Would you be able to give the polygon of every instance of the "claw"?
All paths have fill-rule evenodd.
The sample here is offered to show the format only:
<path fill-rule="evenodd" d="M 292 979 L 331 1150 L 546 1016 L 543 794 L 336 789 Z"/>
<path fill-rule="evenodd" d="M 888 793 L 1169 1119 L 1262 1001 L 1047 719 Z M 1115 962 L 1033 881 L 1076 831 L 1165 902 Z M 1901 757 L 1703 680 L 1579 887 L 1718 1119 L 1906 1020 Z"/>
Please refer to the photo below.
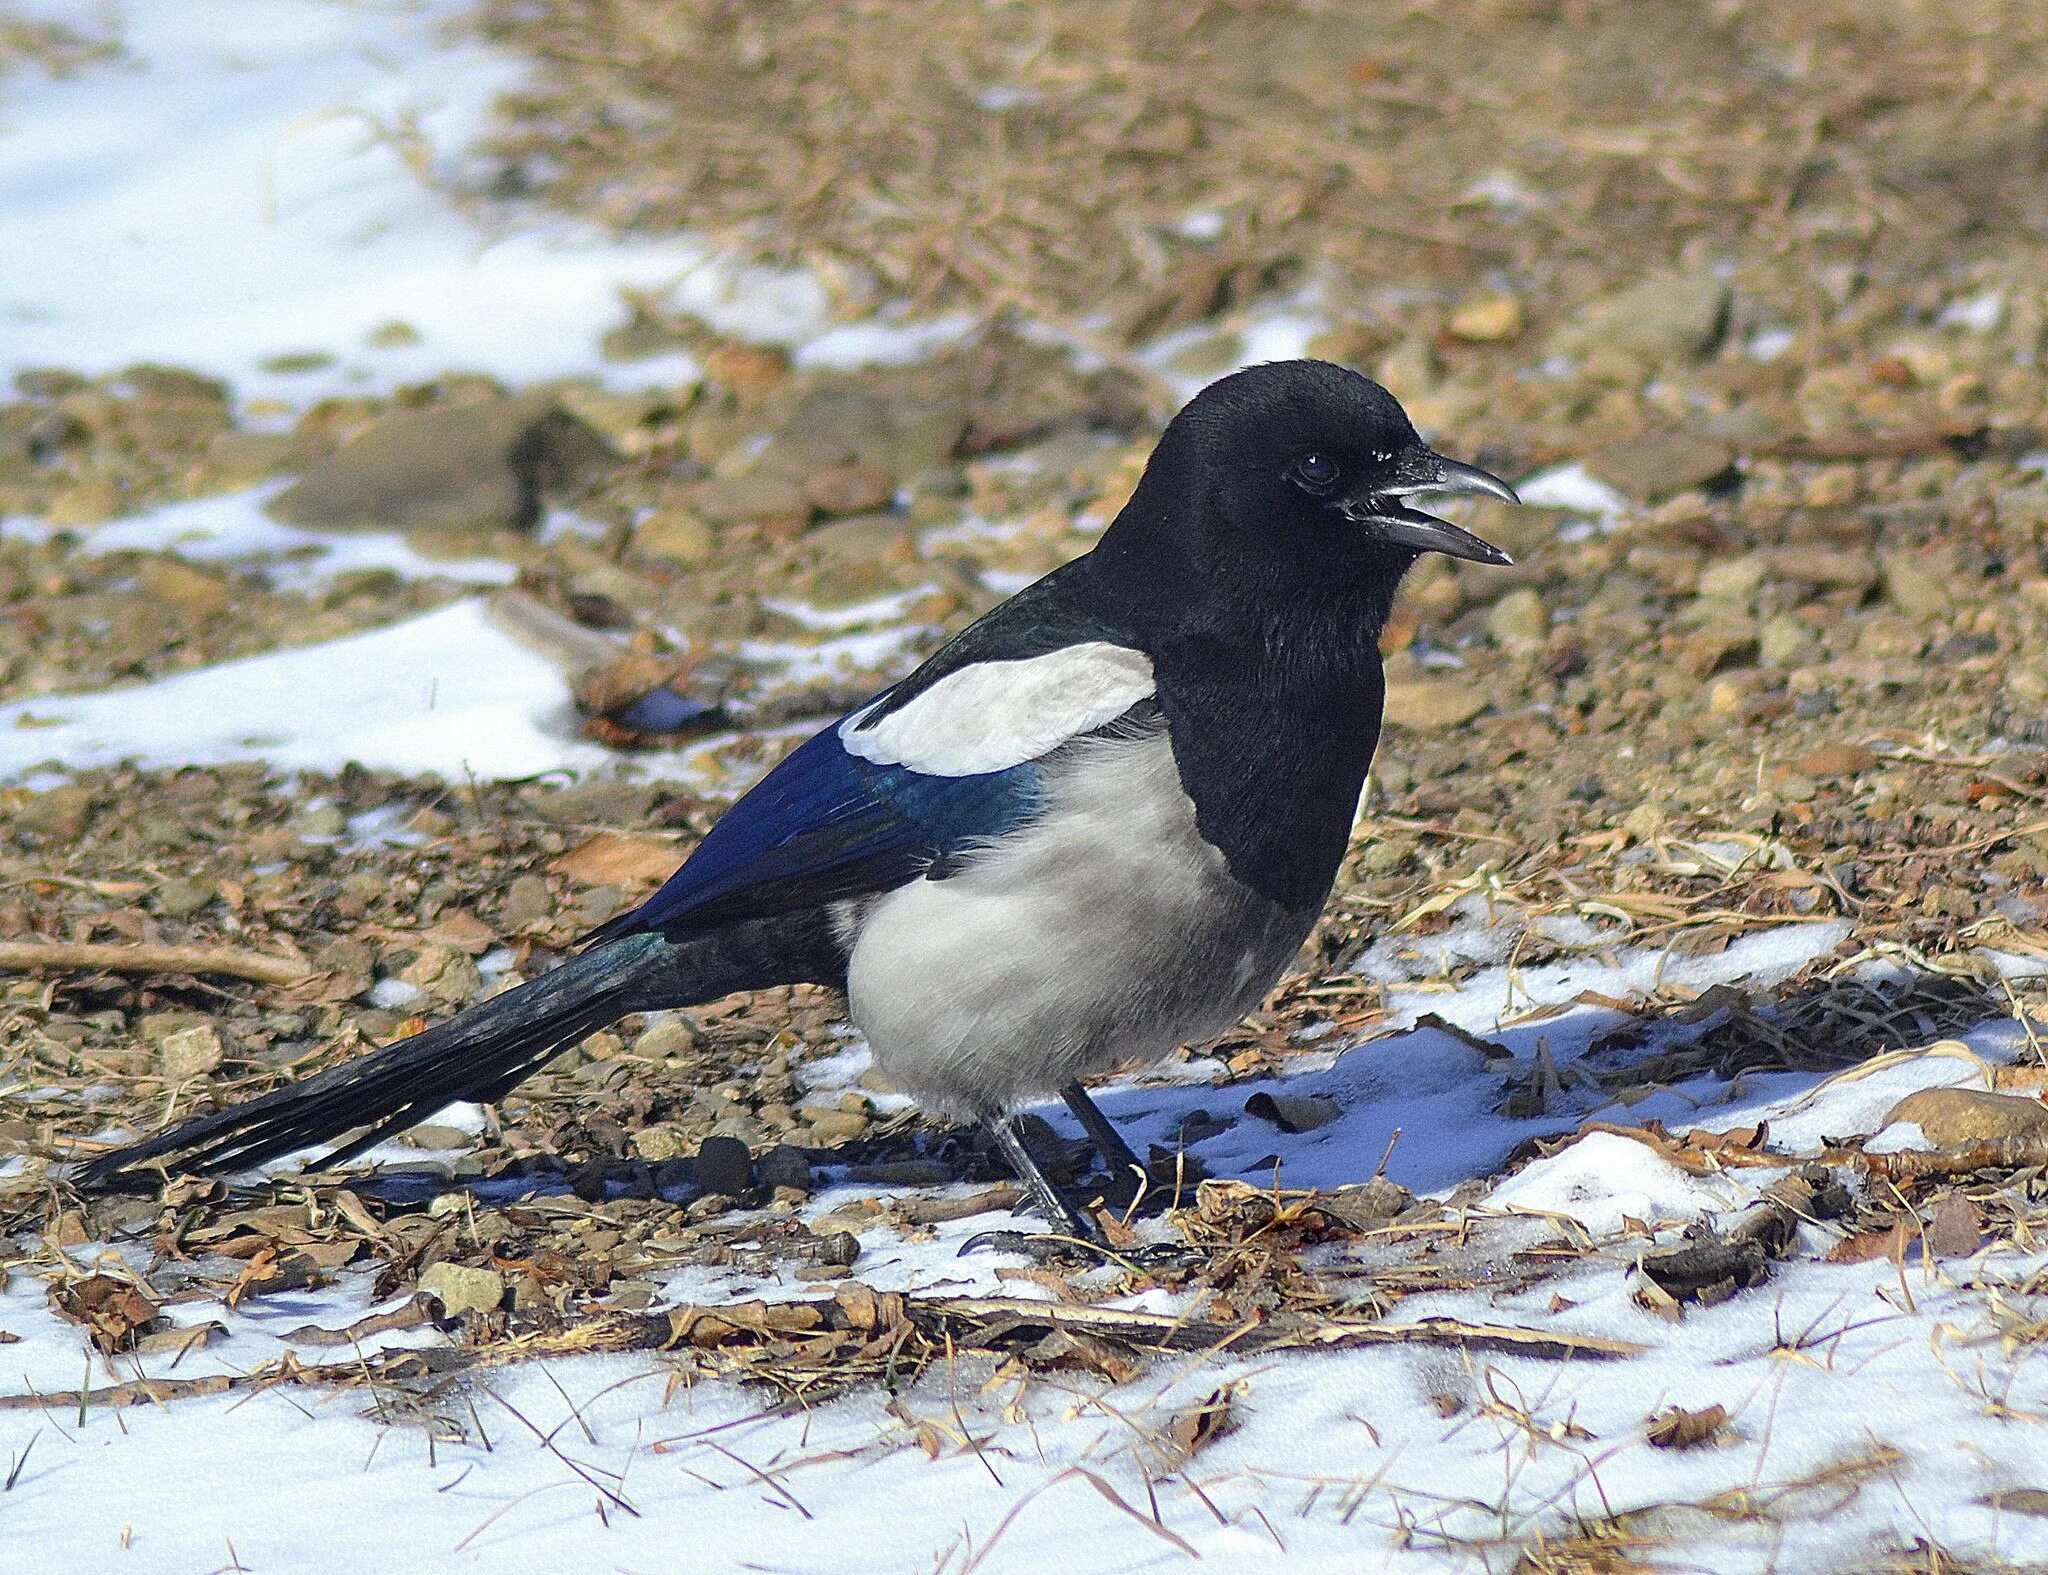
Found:
<path fill-rule="evenodd" d="M 977 1233 L 962 1245 L 958 1255 L 964 1256 L 984 1249 L 1016 1253 L 1041 1265 L 1089 1257 L 1102 1258 L 1105 1249 L 1076 1237 L 1005 1229 L 994 1229 Z"/>
<path fill-rule="evenodd" d="M 1171 1243 L 1144 1244 L 1128 1249 L 1118 1249 L 1097 1241 L 1053 1233 L 1028 1233 L 1004 1228 L 979 1232 L 960 1247 L 959 1257 L 985 1249 L 1017 1253 L 1042 1266 L 1083 1262 L 1095 1265 L 1113 1265 L 1136 1272 L 1148 1273 L 1162 1270 L 1195 1269 L 1206 1259 L 1197 1249 Z"/>

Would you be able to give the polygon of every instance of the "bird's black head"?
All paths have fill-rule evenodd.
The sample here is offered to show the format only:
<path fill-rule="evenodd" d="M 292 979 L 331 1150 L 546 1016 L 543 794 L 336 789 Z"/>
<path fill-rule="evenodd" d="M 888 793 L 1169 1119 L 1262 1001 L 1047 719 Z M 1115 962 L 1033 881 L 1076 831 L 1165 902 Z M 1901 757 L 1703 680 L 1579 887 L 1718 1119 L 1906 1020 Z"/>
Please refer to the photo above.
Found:
<path fill-rule="evenodd" d="M 1174 473 L 1178 487 L 1199 486 L 1207 508 L 1223 515 L 1235 536 L 1280 554 L 1305 552 L 1333 572 L 1345 561 L 1380 560 L 1397 576 L 1419 552 L 1434 551 L 1484 564 L 1508 565 L 1508 554 L 1471 533 L 1410 506 L 1408 499 L 1430 493 L 1482 493 L 1518 502 L 1510 486 L 1487 472 L 1437 455 L 1422 442 L 1398 402 L 1381 385 L 1328 361 L 1301 360 L 1258 365 L 1210 384 L 1170 424 L 1152 464 Z"/>

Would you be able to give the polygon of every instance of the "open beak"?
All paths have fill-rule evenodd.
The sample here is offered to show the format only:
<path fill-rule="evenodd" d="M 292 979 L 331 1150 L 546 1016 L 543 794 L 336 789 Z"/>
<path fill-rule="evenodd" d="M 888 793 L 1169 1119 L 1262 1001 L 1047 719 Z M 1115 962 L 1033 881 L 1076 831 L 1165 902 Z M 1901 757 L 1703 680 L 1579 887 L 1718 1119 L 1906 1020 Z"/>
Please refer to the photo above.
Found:
<path fill-rule="evenodd" d="M 1433 551 L 1464 560 L 1496 566 L 1511 566 L 1513 561 L 1507 552 L 1450 522 L 1408 506 L 1401 500 L 1414 496 L 1432 494 L 1485 494 L 1513 504 L 1521 502 L 1511 485 L 1478 467 L 1449 459 L 1419 447 L 1399 461 L 1394 483 L 1379 483 L 1368 493 L 1343 500 L 1341 507 L 1352 522 L 1371 526 L 1380 539 L 1419 551 Z"/>

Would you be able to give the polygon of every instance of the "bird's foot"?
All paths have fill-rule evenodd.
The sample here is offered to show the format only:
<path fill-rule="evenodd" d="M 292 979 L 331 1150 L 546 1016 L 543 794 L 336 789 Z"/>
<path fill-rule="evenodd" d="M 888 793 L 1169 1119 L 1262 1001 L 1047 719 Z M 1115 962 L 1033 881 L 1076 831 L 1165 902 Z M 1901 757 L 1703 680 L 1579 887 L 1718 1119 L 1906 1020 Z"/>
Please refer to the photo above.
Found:
<path fill-rule="evenodd" d="M 995 1229 L 980 1232 L 968 1239 L 959 1250 L 959 1257 L 986 1250 L 1016 1253 L 1041 1266 L 1078 1261 L 1102 1261 L 1102 1254 L 1107 1250 L 1101 1244 L 1073 1236 L 1006 1229 Z"/>
<path fill-rule="evenodd" d="M 1121 1247 L 1112 1245 L 1096 1231 L 1086 1236 L 997 1229 L 977 1233 L 959 1248 L 959 1256 L 986 1250 L 1017 1253 L 1040 1266 L 1084 1264 L 1092 1267 L 1108 1265 L 1145 1273 L 1199 1268 L 1207 1257 L 1197 1249 L 1171 1242 L 1137 1243 Z"/>

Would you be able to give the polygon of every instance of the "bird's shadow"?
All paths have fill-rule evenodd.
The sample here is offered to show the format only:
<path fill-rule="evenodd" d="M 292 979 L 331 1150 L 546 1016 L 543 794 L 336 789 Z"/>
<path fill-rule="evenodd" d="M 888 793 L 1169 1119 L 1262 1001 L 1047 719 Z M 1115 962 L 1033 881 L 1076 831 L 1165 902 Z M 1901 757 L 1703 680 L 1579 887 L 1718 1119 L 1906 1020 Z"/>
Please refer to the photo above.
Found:
<path fill-rule="evenodd" d="M 1590 1118 L 1630 1125 L 1657 1118 L 1670 1128 L 1741 1126 L 1842 1071 L 1887 1051 L 1916 1047 L 2012 1016 L 2005 993 L 1971 978 L 1906 969 L 1888 969 L 1766 987 L 1716 984 L 1689 1003 L 1637 1012 L 1593 1002 L 1497 1031 L 1475 1031 L 1425 1013 L 1418 1025 L 1321 1056 L 1304 1053 L 1300 1070 L 1231 1084 L 1132 1082 L 1098 1088 L 1095 1100 L 1140 1154 L 1188 1153 L 1206 1175 L 1317 1189 L 1362 1182 L 1379 1173 L 1418 1193 L 1440 1193 L 1495 1174 L 1532 1140 L 1572 1132 Z M 1039 1111 L 1063 1137 L 1079 1137 L 1078 1125 L 1054 1105 Z"/>
<path fill-rule="evenodd" d="M 1289 1187 L 1333 1188 L 1383 1175 L 1417 1193 L 1442 1193 L 1493 1176 L 1534 1141 L 1575 1131 L 1586 1120 L 1720 1127 L 1751 1123 L 1849 1066 L 2005 1019 L 2020 1038 L 2006 994 L 1969 977 L 1920 970 L 1867 967 L 1850 974 L 1750 985 L 1736 968 L 1686 1002 L 1633 1009 L 1585 997 L 1503 1028 L 1476 1028 L 1451 1021 L 1458 997 L 1447 997 L 1444 1014 L 1420 1013 L 1413 1026 L 1329 1051 L 1306 1044 L 1279 1075 L 1217 1084 L 1204 1058 L 1179 1064 L 1190 1080 L 1168 1081 L 1155 1072 L 1098 1085 L 1092 1096 L 1135 1151 L 1151 1160 L 1154 1179 L 1236 1178 Z M 814 1188 L 993 1180 L 1007 1173 L 973 1129 L 912 1128 L 805 1155 Z M 486 1202 L 577 1190 L 593 1198 L 641 1196 L 684 1205 L 703 1193 L 687 1159 L 658 1167 L 632 1160 L 516 1171 L 462 1183 Z M 1030 1112 L 1044 1123 L 1033 1146 L 1059 1179 L 1088 1191 L 1092 1155 L 1073 1116 L 1056 1101 Z M 379 1169 L 351 1180 L 353 1189 L 395 1205 L 419 1204 L 450 1185 L 445 1173 Z M 1155 1184 L 1151 1208 L 1172 1199 Z"/>

